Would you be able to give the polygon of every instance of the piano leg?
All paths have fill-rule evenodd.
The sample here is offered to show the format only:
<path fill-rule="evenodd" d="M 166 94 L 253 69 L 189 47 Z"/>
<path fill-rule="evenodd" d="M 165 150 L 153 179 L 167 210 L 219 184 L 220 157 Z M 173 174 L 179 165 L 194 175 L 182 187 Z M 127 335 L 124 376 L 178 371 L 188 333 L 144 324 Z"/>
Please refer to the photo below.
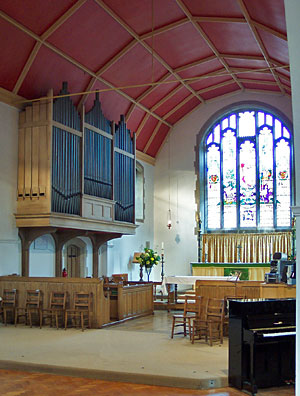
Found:
<path fill-rule="evenodd" d="M 256 395 L 258 389 L 256 384 L 255 377 L 256 379 L 255 370 L 255 348 L 253 344 L 250 347 L 250 390 L 253 396 Z"/>

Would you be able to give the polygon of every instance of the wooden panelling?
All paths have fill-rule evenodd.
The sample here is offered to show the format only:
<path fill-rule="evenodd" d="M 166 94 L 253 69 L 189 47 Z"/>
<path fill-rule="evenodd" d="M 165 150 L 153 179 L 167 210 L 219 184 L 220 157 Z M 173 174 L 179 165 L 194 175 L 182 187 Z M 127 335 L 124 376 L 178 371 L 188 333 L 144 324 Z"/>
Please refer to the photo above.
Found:
<path fill-rule="evenodd" d="M 124 286 L 123 284 L 106 284 L 105 286 L 110 290 L 111 294 L 111 311 L 110 315 L 112 320 L 116 319 L 121 320 L 128 318 L 141 316 L 153 313 L 154 308 L 153 301 L 153 288 L 152 284 L 148 284 L 128 285 Z"/>
<path fill-rule="evenodd" d="M 296 298 L 296 287 L 287 285 L 283 283 L 279 284 L 266 284 L 259 281 L 240 281 L 236 282 L 211 280 L 197 280 L 195 288 L 197 295 L 212 298 L 224 298 L 227 296 L 233 297 L 256 298 Z"/>
<path fill-rule="evenodd" d="M 92 312 L 93 312 L 92 323 L 92 328 L 98 328 L 110 321 L 109 314 L 109 299 L 104 296 L 103 289 L 103 282 L 98 279 L 91 278 L 55 278 L 19 277 L 10 276 L 6 277 L 0 277 L 0 295 L 2 295 L 4 289 L 16 289 L 18 293 L 18 307 L 25 307 L 25 300 L 26 290 L 41 290 L 43 294 L 43 308 L 47 308 L 49 305 L 50 292 L 55 291 L 64 291 L 68 292 L 68 307 L 73 308 L 73 299 L 74 293 L 80 291 L 92 293 L 93 297 Z"/>

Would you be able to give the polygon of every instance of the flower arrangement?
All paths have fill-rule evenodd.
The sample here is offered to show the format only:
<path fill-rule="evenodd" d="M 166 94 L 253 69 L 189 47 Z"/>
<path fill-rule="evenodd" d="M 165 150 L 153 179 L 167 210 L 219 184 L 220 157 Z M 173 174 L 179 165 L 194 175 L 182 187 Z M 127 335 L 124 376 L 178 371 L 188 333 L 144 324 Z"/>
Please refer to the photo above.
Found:
<path fill-rule="evenodd" d="M 153 266 L 158 264 L 160 260 L 160 256 L 152 249 L 148 248 L 145 248 L 143 254 L 142 252 L 138 258 L 140 265 L 146 268 L 152 268 Z"/>

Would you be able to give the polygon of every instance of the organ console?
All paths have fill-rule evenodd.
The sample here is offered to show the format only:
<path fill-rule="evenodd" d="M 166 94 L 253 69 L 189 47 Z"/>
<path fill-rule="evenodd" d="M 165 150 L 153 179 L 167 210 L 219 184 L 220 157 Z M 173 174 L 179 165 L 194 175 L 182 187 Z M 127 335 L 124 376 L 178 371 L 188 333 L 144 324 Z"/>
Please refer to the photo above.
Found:
<path fill-rule="evenodd" d="M 293 383 L 295 378 L 295 338 L 296 332 L 295 317 L 296 299 L 268 300 L 261 300 L 231 300 L 229 303 L 229 384 L 234 387 L 251 391 L 253 395 L 257 393 L 258 388 L 277 386 L 283 385 L 287 383 Z"/>

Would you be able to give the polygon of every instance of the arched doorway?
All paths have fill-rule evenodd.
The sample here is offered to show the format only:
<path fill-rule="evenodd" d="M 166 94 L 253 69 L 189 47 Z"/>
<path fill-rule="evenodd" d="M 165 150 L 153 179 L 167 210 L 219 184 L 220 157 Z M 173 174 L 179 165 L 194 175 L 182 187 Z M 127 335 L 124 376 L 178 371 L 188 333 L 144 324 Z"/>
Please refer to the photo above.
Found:
<path fill-rule="evenodd" d="M 66 269 L 69 277 L 81 277 L 80 270 L 80 250 L 78 246 L 72 244 L 67 247 L 67 258 Z"/>

